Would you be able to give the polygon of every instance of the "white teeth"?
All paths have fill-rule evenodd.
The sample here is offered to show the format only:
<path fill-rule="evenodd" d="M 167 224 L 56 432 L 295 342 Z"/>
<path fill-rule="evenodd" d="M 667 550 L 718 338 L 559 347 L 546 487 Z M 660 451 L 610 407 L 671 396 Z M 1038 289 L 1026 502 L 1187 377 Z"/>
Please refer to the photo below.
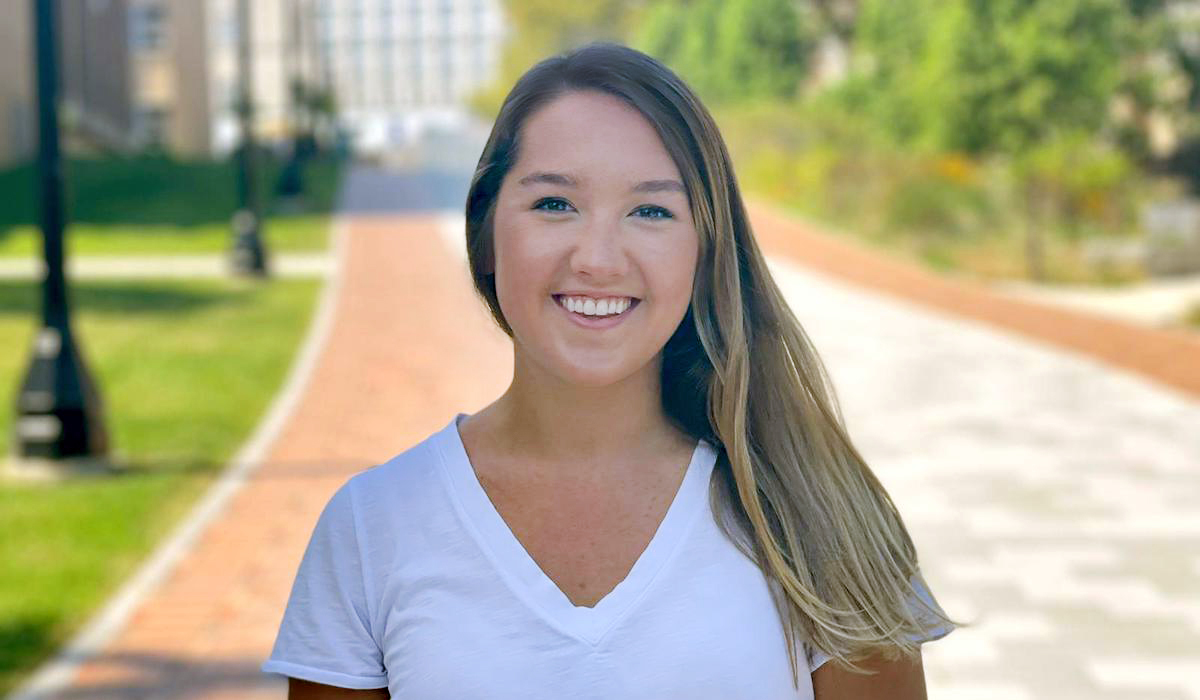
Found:
<path fill-rule="evenodd" d="M 630 307 L 633 299 L 627 298 L 615 298 L 598 300 L 585 297 L 565 297 L 561 298 L 561 305 L 572 312 L 590 316 L 607 316 L 621 314 Z"/>

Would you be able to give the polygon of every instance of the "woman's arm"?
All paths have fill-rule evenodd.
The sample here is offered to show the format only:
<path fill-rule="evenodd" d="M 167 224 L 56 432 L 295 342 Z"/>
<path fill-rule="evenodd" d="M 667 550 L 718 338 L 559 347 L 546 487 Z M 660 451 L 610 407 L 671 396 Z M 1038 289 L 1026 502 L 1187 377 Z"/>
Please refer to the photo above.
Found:
<path fill-rule="evenodd" d="M 870 657 L 858 663 L 861 667 L 876 672 L 871 675 L 865 675 L 842 669 L 832 661 L 825 662 L 811 674 L 815 700 L 927 700 L 922 660 L 919 654 L 913 659 L 884 660 L 881 656 Z"/>
<path fill-rule="evenodd" d="M 295 678 L 289 678 L 289 687 L 288 700 L 388 700 L 390 696 L 387 688 L 382 688 L 363 690 L 348 689 L 316 683 Z"/>

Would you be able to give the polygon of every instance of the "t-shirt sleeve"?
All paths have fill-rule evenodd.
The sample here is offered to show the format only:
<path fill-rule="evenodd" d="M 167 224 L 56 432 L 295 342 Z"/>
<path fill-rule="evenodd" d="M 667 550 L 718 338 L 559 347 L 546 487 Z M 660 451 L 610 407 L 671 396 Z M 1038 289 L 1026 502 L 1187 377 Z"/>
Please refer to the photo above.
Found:
<path fill-rule="evenodd" d="M 909 598 L 909 606 L 919 620 L 927 621 L 927 629 L 924 635 L 913 635 L 911 639 L 922 644 L 942 638 L 953 631 L 954 627 L 950 624 L 938 621 L 928 608 L 935 605 L 930 592 L 919 577 L 913 577 L 912 583 L 917 595 Z M 808 657 L 809 673 L 813 672 L 832 657 L 824 652 L 806 644 L 805 649 Z"/>
<path fill-rule="evenodd" d="M 364 571 L 358 515 L 355 511 L 352 481 L 348 481 L 331 498 L 318 519 L 299 567 L 272 652 L 260 670 L 353 690 L 387 687 L 387 676 L 380 647 L 372 629 L 373 589 Z"/>

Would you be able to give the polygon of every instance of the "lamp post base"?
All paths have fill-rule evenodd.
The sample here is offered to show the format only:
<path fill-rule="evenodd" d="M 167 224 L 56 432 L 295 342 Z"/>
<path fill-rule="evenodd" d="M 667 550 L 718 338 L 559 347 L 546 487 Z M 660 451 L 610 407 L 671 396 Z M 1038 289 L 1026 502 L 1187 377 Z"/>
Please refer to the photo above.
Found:
<path fill-rule="evenodd" d="M 233 227 L 235 235 L 234 246 L 231 252 L 231 263 L 234 274 L 244 276 L 264 277 L 268 274 L 265 250 L 262 241 L 258 217 L 251 210 L 243 209 L 235 213 L 233 220 Z"/>
<path fill-rule="evenodd" d="M 13 452 L 21 459 L 103 459 L 108 453 L 108 438 L 101 399 L 68 327 L 60 325 L 44 325 L 35 337 L 32 358 L 17 397 L 13 438 Z"/>
<path fill-rule="evenodd" d="M 124 472 L 123 468 L 104 457 L 79 457 L 60 459 L 51 459 L 27 457 L 12 454 L 0 462 L 0 482 L 21 483 L 39 482 L 55 483 L 81 477 L 98 477 L 119 475 Z"/>

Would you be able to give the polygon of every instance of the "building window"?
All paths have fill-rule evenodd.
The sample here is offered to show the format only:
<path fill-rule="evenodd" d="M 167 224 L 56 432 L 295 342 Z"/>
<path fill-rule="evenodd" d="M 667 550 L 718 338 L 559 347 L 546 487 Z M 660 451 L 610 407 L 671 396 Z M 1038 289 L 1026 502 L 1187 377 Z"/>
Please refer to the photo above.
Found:
<path fill-rule="evenodd" d="M 134 4 L 130 9 L 130 46 L 136 51 L 150 51 L 164 48 L 166 44 L 167 20 L 167 9 L 162 5 L 156 2 Z"/>
<path fill-rule="evenodd" d="M 240 33 L 240 25 L 235 8 L 227 8 L 227 10 L 219 14 L 216 24 L 216 32 L 218 45 L 224 47 L 235 47 L 238 45 Z"/>
<path fill-rule="evenodd" d="M 143 106 L 136 109 L 134 116 L 134 128 L 143 143 L 148 146 L 158 146 L 165 144 L 167 133 L 167 125 L 169 114 L 167 110 L 161 107 L 153 106 Z"/>
<path fill-rule="evenodd" d="M 391 0 L 382 0 L 379 7 L 381 26 L 384 32 L 390 34 L 394 23 L 394 7 Z"/>

